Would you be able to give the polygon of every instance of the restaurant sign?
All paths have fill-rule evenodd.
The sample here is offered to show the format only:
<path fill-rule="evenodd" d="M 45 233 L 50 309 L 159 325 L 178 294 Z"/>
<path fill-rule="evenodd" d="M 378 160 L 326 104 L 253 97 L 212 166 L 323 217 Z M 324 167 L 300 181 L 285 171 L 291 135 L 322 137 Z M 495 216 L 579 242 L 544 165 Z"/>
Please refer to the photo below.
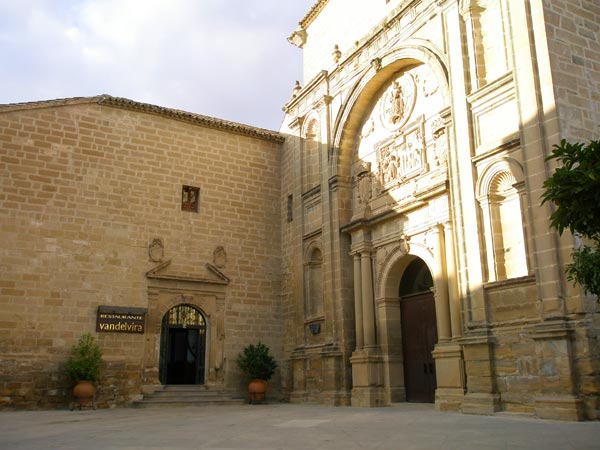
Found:
<path fill-rule="evenodd" d="M 96 330 L 98 332 L 132 333 L 141 334 L 145 333 L 145 322 L 147 311 L 145 308 L 135 308 L 108 306 L 99 306 L 97 311 Z"/>

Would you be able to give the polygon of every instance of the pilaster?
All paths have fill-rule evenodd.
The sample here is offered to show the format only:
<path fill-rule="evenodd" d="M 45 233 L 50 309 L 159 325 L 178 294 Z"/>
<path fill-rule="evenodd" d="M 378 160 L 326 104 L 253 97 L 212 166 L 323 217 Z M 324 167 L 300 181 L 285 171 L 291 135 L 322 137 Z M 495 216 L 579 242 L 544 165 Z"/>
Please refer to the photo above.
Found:
<path fill-rule="evenodd" d="M 576 393 L 577 391 L 572 364 L 571 331 L 565 321 L 557 320 L 558 321 L 545 322 L 536 326 L 532 337 L 534 341 L 540 379 L 540 390 L 535 399 L 535 405 L 536 415 L 541 418 L 559 420 L 582 420 L 584 416 L 583 403 Z"/>
<path fill-rule="evenodd" d="M 437 344 L 432 355 L 435 360 L 437 387 L 435 397 L 435 406 L 438 411 L 459 411 L 464 400 L 465 390 L 465 371 L 462 350 L 462 346 L 455 344 Z"/>
<path fill-rule="evenodd" d="M 466 379 L 468 380 L 467 389 L 462 406 L 462 412 L 476 414 L 492 414 L 500 410 L 500 397 L 497 391 L 493 366 L 493 341 L 484 330 L 478 337 L 477 335 L 462 339 Z"/>
<path fill-rule="evenodd" d="M 354 352 L 351 358 L 353 383 L 351 403 L 352 406 L 367 407 L 377 407 L 386 405 L 386 395 L 384 383 L 383 368 L 383 358 L 380 352 L 377 348 L 364 348 Z"/>

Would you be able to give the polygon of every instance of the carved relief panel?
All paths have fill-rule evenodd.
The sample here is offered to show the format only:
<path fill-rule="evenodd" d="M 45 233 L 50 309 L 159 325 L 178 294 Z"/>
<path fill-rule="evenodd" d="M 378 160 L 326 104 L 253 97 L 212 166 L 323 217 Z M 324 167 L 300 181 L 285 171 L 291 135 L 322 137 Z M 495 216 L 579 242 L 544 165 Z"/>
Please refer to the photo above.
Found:
<path fill-rule="evenodd" d="M 383 194 L 396 201 L 410 201 L 414 194 L 417 185 L 416 180 L 431 171 L 446 172 L 447 150 L 446 127 L 440 113 L 445 109 L 439 83 L 432 71 L 427 65 L 421 65 L 396 74 L 382 87 L 378 98 L 364 120 L 353 158 L 354 212 L 360 214 L 367 213 L 372 207 L 379 208 L 384 203 Z"/>
<path fill-rule="evenodd" d="M 404 133 L 400 134 L 396 137 L 388 141 L 384 141 L 380 146 L 376 147 L 376 155 L 378 162 L 378 178 L 381 185 L 384 190 L 422 173 L 426 170 L 426 161 L 424 137 L 423 122 L 424 121 L 420 120 Z"/>

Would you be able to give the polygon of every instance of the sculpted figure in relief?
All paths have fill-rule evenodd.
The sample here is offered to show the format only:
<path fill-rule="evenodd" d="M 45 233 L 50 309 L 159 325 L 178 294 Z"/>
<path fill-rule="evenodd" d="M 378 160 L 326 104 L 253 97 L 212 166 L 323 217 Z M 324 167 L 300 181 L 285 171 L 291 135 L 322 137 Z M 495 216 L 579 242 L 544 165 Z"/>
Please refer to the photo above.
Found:
<path fill-rule="evenodd" d="M 389 146 L 381 149 L 380 153 L 381 159 L 381 168 L 382 180 L 383 184 L 387 184 L 398 179 L 399 173 L 399 162 L 397 157 Z"/>
<path fill-rule="evenodd" d="M 397 131 L 410 117 L 415 106 L 416 92 L 416 87 L 414 79 L 408 72 L 393 81 L 380 100 L 380 113 L 381 123 L 390 131 Z"/>
<path fill-rule="evenodd" d="M 448 149 L 447 142 L 446 129 L 443 121 L 440 117 L 431 122 L 431 134 L 434 140 L 434 161 L 436 166 L 447 166 L 447 153 Z"/>
<path fill-rule="evenodd" d="M 388 110 L 390 114 L 390 119 L 393 124 L 396 124 L 400 122 L 404 116 L 405 112 L 405 104 L 403 96 L 403 89 L 397 81 L 392 82 L 392 91 L 390 97 L 389 96 L 390 108 Z"/>

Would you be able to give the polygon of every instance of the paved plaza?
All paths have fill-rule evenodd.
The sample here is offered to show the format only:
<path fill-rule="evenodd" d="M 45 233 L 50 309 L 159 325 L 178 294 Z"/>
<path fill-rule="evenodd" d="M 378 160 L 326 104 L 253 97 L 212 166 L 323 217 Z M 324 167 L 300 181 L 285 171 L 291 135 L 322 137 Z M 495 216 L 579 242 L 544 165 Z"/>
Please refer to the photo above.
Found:
<path fill-rule="evenodd" d="M 123 450 L 146 449 L 178 449 L 227 450 L 247 449 L 274 450 L 338 449 L 467 450 L 519 450 L 523 449 L 564 450 L 600 450 L 600 422 L 571 423 L 502 416 L 489 417 L 436 412 L 430 405 L 408 405 L 376 409 L 306 405 L 272 404 L 268 405 L 252 405 L 150 409 L 124 409 L 76 411 L 28 411 L 0 413 L 0 450 L 49 449 L 119 449 Z"/>

